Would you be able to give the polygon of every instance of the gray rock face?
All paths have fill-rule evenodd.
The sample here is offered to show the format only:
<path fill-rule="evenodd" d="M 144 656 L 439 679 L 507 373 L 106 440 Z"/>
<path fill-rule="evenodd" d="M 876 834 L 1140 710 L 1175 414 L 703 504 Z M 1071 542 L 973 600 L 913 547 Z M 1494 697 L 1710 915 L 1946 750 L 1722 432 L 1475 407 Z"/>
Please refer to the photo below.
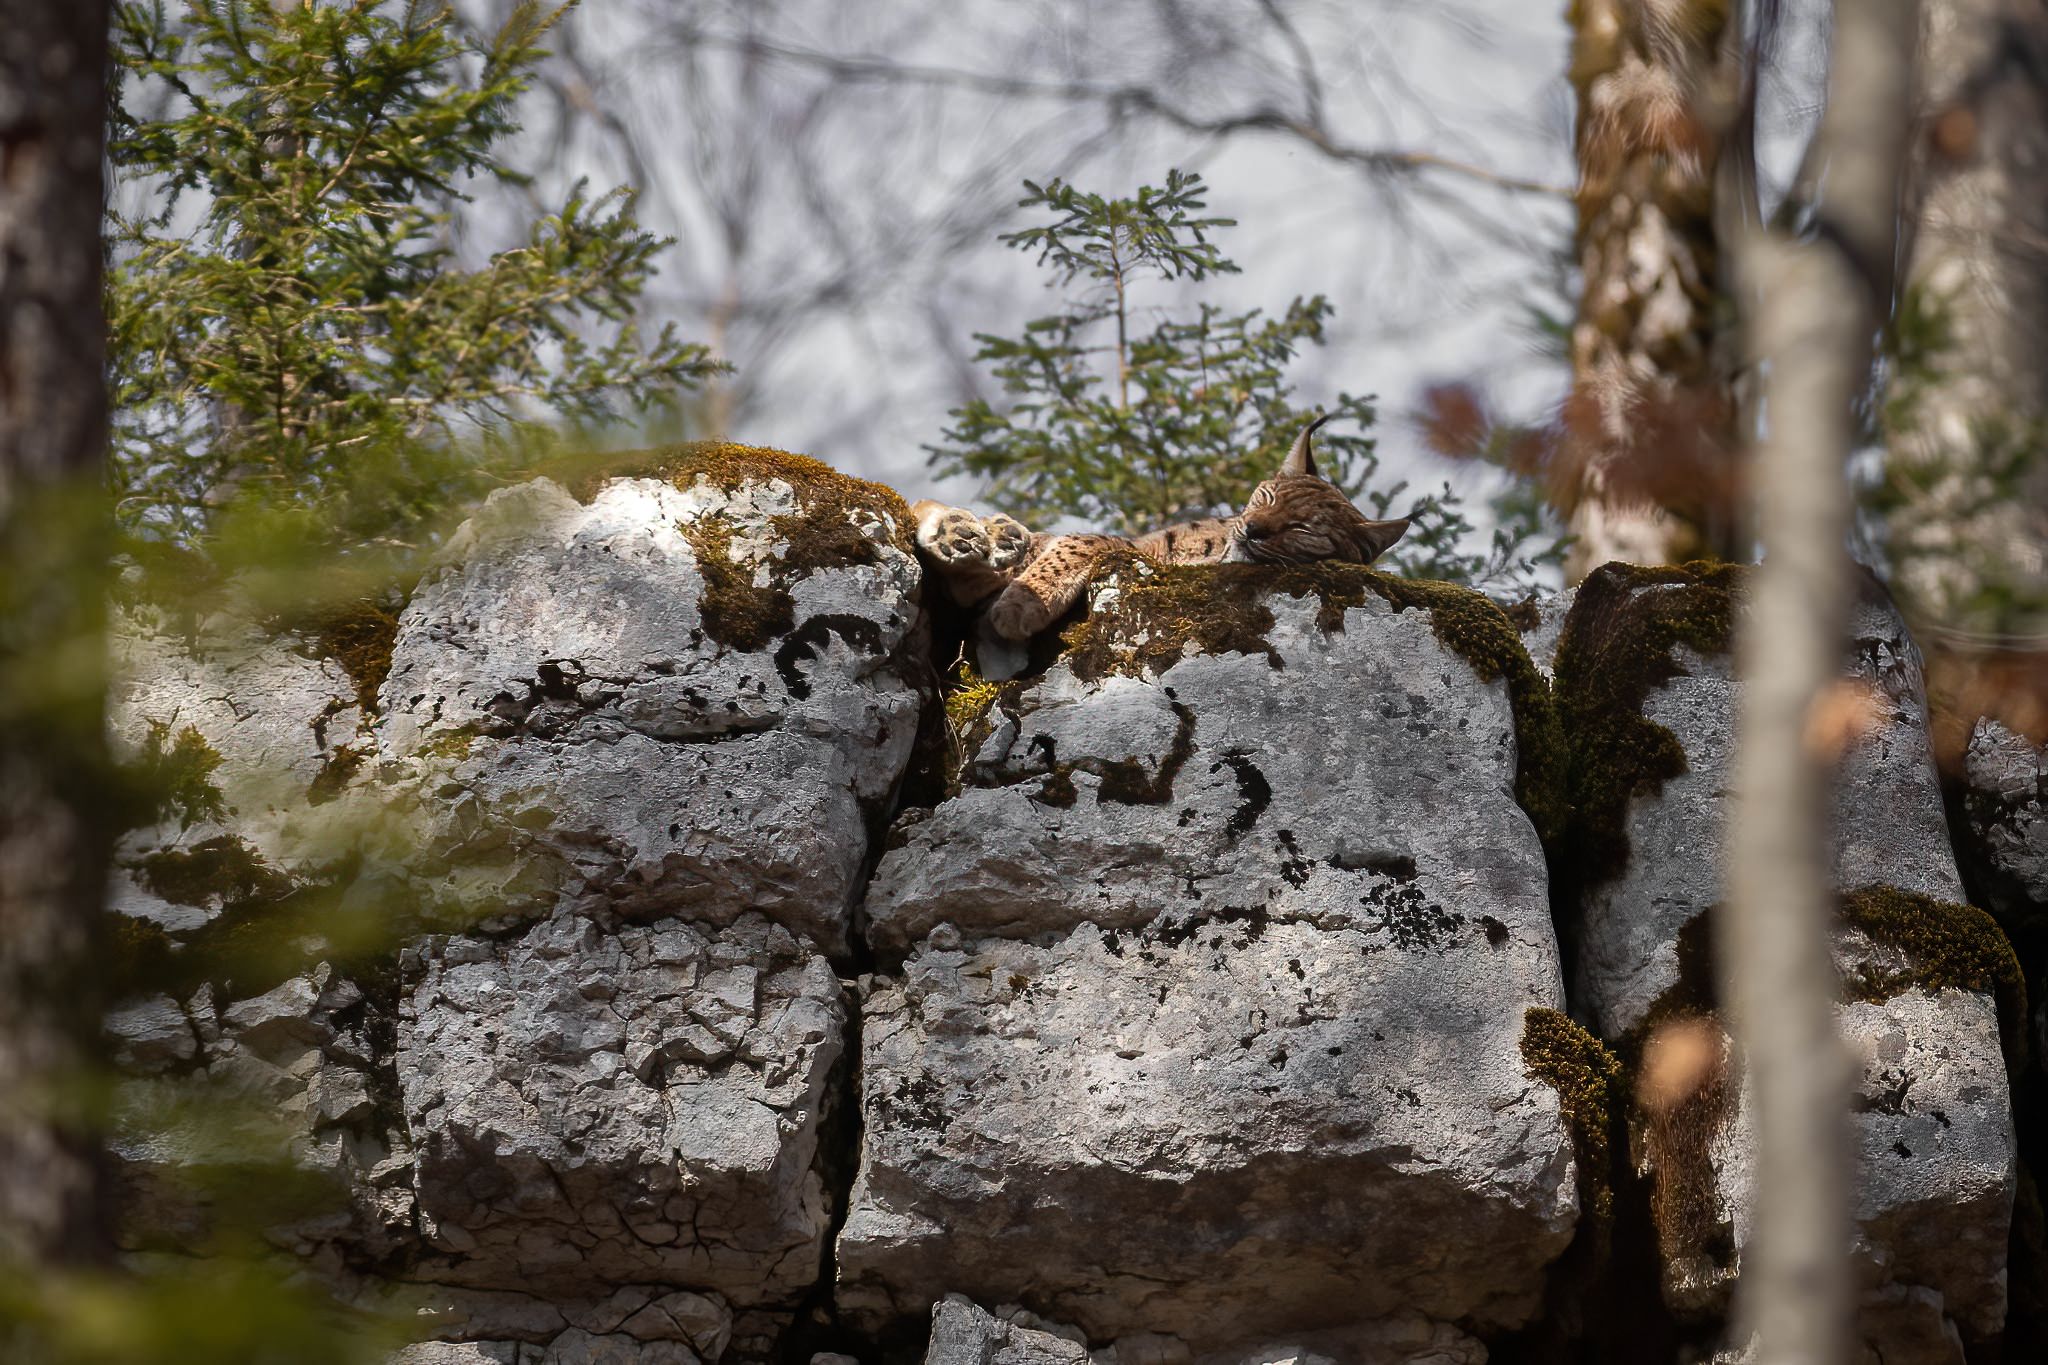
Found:
<path fill-rule="evenodd" d="M 1561 1000 L 1540 846 L 1513 795 L 1517 740 L 1507 692 L 1439 644 L 1423 611 L 1396 612 L 1370 594 L 1321 626 L 1317 602 L 1274 594 L 1259 653 L 1189 653 L 1130 675 L 1084 678 L 1062 663 L 993 716 L 960 795 L 901 831 L 872 884 L 867 908 L 878 944 L 913 945 L 900 984 L 879 985 L 862 1005 L 865 1148 L 839 1251 L 841 1310 L 871 1324 L 915 1314 L 950 1289 L 990 1302 L 1028 1301 L 1099 1340 L 1157 1331 L 1214 1349 L 1406 1311 L 1485 1323 L 1519 1323 L 1535 1310 L 1545 1266 L 1569 1241 L 1576 1213 L 1573 1160 L 1554 1092 L 1528 1077 L 1519 1050 L 1526 1010 Z M 1146 631 L 1107 587 L 1093 619 Z"/>
<path fill-rule="evenodd" d="M 956 1294 L 933 1305 L 931 1334 L 924 1365 L 1339 1365 L 1485 1365 L 1488 1353 L 1481 1343 L 1456 1328 L 1412 1314 L 1395 1315 L 1372 1323 L 1239 1350 L 1194 1354 L 1181 1338 L 1158 1334 L 1128 1336 L 1093 1352 L 1077 1329 L 1047 1322 L 1020 1308 L 1001 1308 L 993 1313 Z M 844 1360 L 825 1362 L 814 1358 L 812 1365 L 843 1365 Z"/>
<path fill-rule="evenodd" d="M 992 714 L 959 794 L 926 817 L 899 824 L 867 894 L 870 939 L 880 952 L 901 952 L 942 922 L 966 937 L 1064 932 L 1085 921 L 1107 929 L 1145 926 L 1161 915 L 1265 914 L 1367 933 L 1390 945 L 1449 934 L 1482 946 L 1505 930 L 1528 980 L 1546 982 L 1554 960 L 1543 855 L 1533 827 L 1515 802 L 1516 733 L 1505 682 L 1483 683 L 1435 638 L 1426 612 L 1395 610 L 1375 596 L 1343 611 L 1341 628 L 1328 634 L 1318 625 L 1319 603 L 1273 595 L 1266 653 L 1191 654 L 1155 675 L 1081 678 L 1064 662 Z M 1513 997 L 1528 1004 L 1556 1004 L 1547 986 Z"/>
<path fill-rule="evenodd" d="M 1961 1359 L 1913 1344 L 1994 1336 L 2004 1318 L 2006 1240 L 2015 1183 L 2014 1137 L 1995 1001 L 1971 990 L 1907 988 L 1925 964 L 1847 924 L 1837 933 L 1836 959 L 1846 981 L 1893 985 L 1841 1008 L 1842 1029 L 1863 1062 L 1854 1126 L 1858 1151 L 1858 1265 L 1865 1292 L 1862 1330 L 1885 1361 Z M 1636 1028 L 1660 997 L 1681 987 L 1681 932 L 1721 899 L 1719 872 L 1740 689 L 1729 658 L 1675 646 L 1676 675 L 1649 691 L 1640 714 L 1668 730 L 1684 753 L 1685 771 L 1627 801 L 1624 823 L 1628 859 L 1617 877 L 1584 890 L 1580 906 L 1576 1007 L 1610 1040 Z M 1837 785 L 1835 874 L 1840 888 L 1894 887 L 1949 903 L 1963 900 L 1929 748 L 1923 683 L 1917 650 L 1889 605 L 1868 596 L 1856 609 L 1844 673 L 1867 697 L 1863 728 L 1844 753 Z M 1725 1310 L 1751 1222 L 1749 1107 L 1737 1058 L 1725 1107 L 1712 1114 L 1702 1169 L 1683 1169 L 1653 1131 L 1641 1158 L 1653 1183 L 1702 1186 L 1690 1218 L 1717 1226 L 1728 1250 L 1703 1255 L 1666 1249 L 1665 1298 L 1685 1315 L 1712 1316 Z M 1575 609 L 1605 613 L 1578 624 L 1608 632 L 1602 670 L 1639 670 L 1628 610 L 1659 594 L 1684 611 L 1683 595 L 1711 592 L 1703 585 L 1652 583 L 1630 588 L 1627 607 L 1616 608 L 1609 584 L 1588 580 Z M 1716 1242 L 1714 1228 L 1701 1226 L 1680 1240 L 1703 1246 Z"/>
<path fill-rule="evenodd" d="M 194 623 L 188 635 L 167 613 L 140 606 L 117 613 L 111 638 L 109 732 L 116 755 L 131 762 L 162 758 L 194 740 L 210 769 L 199 785 L 212 790 L 213 808 L 166 811 L 163 821 L 124 833 L 116 853 L 112 907 L 118 915 L 155 924 L 175 938 L 198 930 L 219 914 L 225 897 L 213 888 L 182 890 L 156 870 L 220 847 L 283 878 L 313 870 L 343 851 L 349 831 L 322 788 L 337 781 L 368 748 L 356 682 L 334 660 L 316 657 L 314 642 L 300 634 L 269 634 L 248 623 L 246 605 L 231 605 Z"/>
<path fill-rule="evenodd" d="M 1579 952 L 1573 1000 L 1604 1038 L 1618 1038 L 1637 1024 L 1654 1001 L 1679 981 L 1678 931 L 1721 899 L 1720 859 L 1740 692 L 1731 656 L 1704 655 L 1679 644 L 1680 674 L 1650 693 L 1641 715 L 1670 731 L 1686 755 L 1686 771 L 1666 781 L 1656 796 L 1631 802 L 1627 818 L 1628 862 L 1618 877 L 1587 889 L 1578 908 Z M 1928 742 L 1924 683 L 1918 650 L 1889 604 L 1865 598 L 1855 609 L 1844 676 L 1866 685 L 1873 708 L 1871 725 L 1843 757 L 1835 785 L 1837 886 L 1890 885 L 1957 903 L 1964 899 Z M 1637 594 L 1702 590 L 1651 586 Z"/>
<path fill-rule="evenodd" d="M 899 536 L 900 503 L 784 456 L 723 449 L 747 469 L 679 487 L 657 478 L 612 481 L 583 504 L 544 479 L 500 494 L 457 536 L 402 616 L 378 716 L 354 711 L 355 682 L 302 641 L 214 623 L 196 646 L 139 630 L 129 642 L 119 732 L 137 752 L 195 725 L 217 760 L 218 809 L 133 836 L 134 858 L 216 837 L 261 879 L 185 906 L 129 888 L 129 910 L 169 930 L 173 988 L 126 1001 L 108 1020 L 134 1125 L 119 1152 L 151 1232 L 203 1233 L 207 1214 L 172 1199 L 180 1167 L 217 1156 L 220 1125 L 163 1121 L 163 1099 L 249 1104 L 261 1121 L 228 1136 L 244 1159 L 277 1160 L 335 1178 L 337 1211 L 266 1231 L 352 1298 L 380 1303 L 391 1286 L 361 1273 L 365 1263 L 399 1264 L 429 1302 L 412 1360 L 675 1362 L 762 1358 L 819 1275 L 832 1211 L 820 1144 L 847 1040 L 848 1005 L 826 954 L 843 950 L 871 833 L 904 771 L 922 713 L 919 569 Z M 337 906 L 396 907 L 403 936 L 359 983 L 329 963 L 323 934 L 281 939 L 305 952 L 305 969 L 238 986 L 245 964 L 206 957 L 286 890 L 334 876 L 343 849 L 363 858 Z M 335 771 L 343 740 L 358 760 Z"/>
<path fill-rule="evenodd" d="M 678 914 L 723 923 L 748 908 L 771 916 L 830 952 L 843 952 L 870 825 L 899 781 L 916 737 L 920 705 L 905 650 L 918 628 L 918 567 L 883 510 L 856 509 L 863 560 L 798 571 L 784 562 L 800 552 L 780 523 L 799 516 L 803 500 L 789 482 L 746 482 L 729 491 L 702 479 L 686 490 L 653 478 L 611 481 L 585 506 L 545 479 L 496 493 L 448 548 L 449 567 L 421 587 L 403 616 L 383 697 L 380 747 L 390 780 L 413 773 L 429 849 L 447 859 L 470 900 L 602 902 L 632 915 Z"/>
<path fill-rule="evenodd" d="M 1093 1359 L 1084 1341 L 1027 1326 L 987 1312 L 963 1297 L 951 1295 L 933 1305 L 931 1333 L 925 1365 L 1091 1365 Z"/>
<path fill-rule="evenodd" d="M 2041 748 L 1988 716 L 1976 722 L 1965 756 L 1964 828 L 1960 834 L 1963 855 L 1971 861 L 1975 883 L 1983 888 L 1991 910 L 2013 926 L 2038 927 L 2048 915 L 2048 779 L 2044 779 Z"/>
<path fill-rule="evenodd" d="M 785 1301 L 816 1280 L 830 1208 L 816 1164 L 832 1071 L 842 1051 L 846 1012 L 829 964 L 776 923 L 750 914 L 719 931 L 672 920 L 621 926 L 567 914 L 545 921 L 515 940 L 435 939 L 420 950 L 422 974 L 400 1028 L 397 1053 L 408 1127 L 417 1148 L 416 1188 L 425 1241 L 439 1256 L 432 1278 L 554 1294 L 587 1294 L 613 1283 L 664 1282 L 717 1290 L 744 1306 Z"/>

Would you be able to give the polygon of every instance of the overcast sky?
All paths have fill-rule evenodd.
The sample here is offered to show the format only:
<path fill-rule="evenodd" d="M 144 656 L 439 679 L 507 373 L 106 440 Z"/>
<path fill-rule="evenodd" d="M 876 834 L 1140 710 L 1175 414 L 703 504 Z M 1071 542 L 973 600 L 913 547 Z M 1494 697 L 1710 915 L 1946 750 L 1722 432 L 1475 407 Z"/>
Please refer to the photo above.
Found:
<path fill-rule="evenodd" d="M 1508 416 L 1538 417 L 1563 395 L 1563 364 L 1529 324 L 1531 306 L 1565 307 L 1555 260 L 1570 247 L 1569 201 L 1436 170 L 1389 178 L 1331 159 L 1297 137 L 1258 131 L 1201 136 L 1044 86 L 1143 87 L 1195 118 L 1321 105 L 1321 123 L 1347 145 L 1419 151 L 1562 188 L 1572 179 L 1564 6 L 1518 0 L 1127 0 L 885 0 L 587 0 L 568 20 L 553 71 L 562 124 L 536 114 L 530 151 L 545 186 L 587 173 L 597 184 L 641 183 L 647 224 L 674 237 L 648 315 L 720 345 L 742 371 L 728 396 L 731 437 L 803 451 L 916 495 L 972 500 L 973 485 L 937 486 L 920 447 L 939 438 L 948 409 L 989 385 L 968 361 L 975 331 L 1014 332 L 1051 302 L 1027 260 L 994 240 L 1027 221 L 1013 208 L 1022 180 L 1064 173 L 1086 188 L 1122 194 L 1176 166 L 1201 171 L 1212 187 L 1211 211 L 1241 220 L 1220 241 L 1244 269 L 1208 296 L 1234 307 L 1282 308 L 1295 294 L 1327 293 L 1338 309 L 1328 346 L 1303 356 L 1294 375 L 1308 404 L 1342 389 L 1379 394 L 1385 473 L 1435 483 L 1451 469 L 1422 448 L 1409 417 L 1422 387 L 1440 379 L 1476 383 Z M 1785 80 L 1766 89 L 1780 162 L 1811 102 L 1812 42 L 1794 38 Z"/>

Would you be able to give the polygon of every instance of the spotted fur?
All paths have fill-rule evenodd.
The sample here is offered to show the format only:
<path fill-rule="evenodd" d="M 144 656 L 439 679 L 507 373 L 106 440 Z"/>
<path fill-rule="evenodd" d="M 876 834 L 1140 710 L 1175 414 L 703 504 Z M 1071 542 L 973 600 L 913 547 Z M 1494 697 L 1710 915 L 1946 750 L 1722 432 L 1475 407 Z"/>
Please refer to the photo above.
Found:
<path fill-rule="evenodd" d="M 987 602 L 987 625 L 1000 638 L 1021 641 L 1043 630 L 1065 614 L 1079 598 L 1105 554 L 1127 549 L 1164 564 L 1250 563 L 1293 564 L 1329 560 L 1368 564 L 1397 542 L 1410 523 L 1406 520 L 1372 520 L 1359 511 L 1337 486 L 1320 476 L 1314 465 L 1311 437 L 1327 416 L 1303 429 L 1275 477 L 1259 484 L 1239 516 L 1182 522 L 1136 538 L 1096 534 L 1062 535 L 1030 532 L 1011 518 L 997 514 L 986 517 L 928 500 L 914 505 L 918 541 L 952 599 L 967 607 Z"/>

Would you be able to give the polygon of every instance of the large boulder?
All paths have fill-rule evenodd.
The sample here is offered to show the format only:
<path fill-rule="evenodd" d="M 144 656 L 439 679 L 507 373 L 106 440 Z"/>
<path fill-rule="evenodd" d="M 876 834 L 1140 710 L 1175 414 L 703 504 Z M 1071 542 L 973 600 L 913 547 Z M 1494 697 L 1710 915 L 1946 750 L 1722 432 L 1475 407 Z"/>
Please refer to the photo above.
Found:
<path fill-rule="evenodd" d="M 1990 909 L 2017 932 L 2035 932 L 2048 924 L 2048 766 L 2044 766 L 2042 747 L 1994 718 L 1982 717 L 1974 725 L 1964 757 L 1961 844 L 1975 886 L 1980 887 Z"/>
<path fill-rule="evenodd" d="M 1558 699 L 1572 747 L 1581 890 L 1572 913 L 1576 960 L 1573 999 L 1603 1037 L 1617 1040 L 1640 1023 L 1661 994 L 1679 984 L 1679 931 L 1721 899 L 1721 850 L 1741 689 L 1729 651 L 1743 572 L 1740 568 L 1644 569 L 1616 564 L 1599 570 L 1580 588 L 1558 651 Z M 1844 754 L 1833 785 L 1836 882 L 1841 888 L 1887 885 L 1953 902 L 1964 899 L 1928 742 L 1925 690 L 1918 650 L 1897 614 L 1873 583 L 1855 606 L 1844 670 L 1868 705 L 1860 735 Z"/>
<path fill-rule="evenodd" d="M 1867 1344 L 1887 1360 L 1961 1360 L 1960 1340 L 1989 1341 L 2003 1323 L 2006 1245 L 2016 1181 L 2012 1116 L 2001 1044 L 2020 1046 L 2022 992 L 2012 951 L 1986 915 L 1963 904 L 1929 743 L 1920 657 L 1898 615 L 1871 582 L 1856 604 L 1843 671 L 1844 746 L 1835 783 L 1835 879 L 1843 894 L 1834 952 L 1849 997 L 1837 1014 L 1861 1071 L 1856 1102 L 1858 1269 L 1864 1288 L 1862 1324 Z M 1715 1011 L 1711 944 L 1741 687 L 1727 649 L 1742 609 L 1743 571 L 1724 566 L 1648 569 L 1610 564 L 1582 584 L 1557 646 L 1556 687 L 1571 746 L 1577 826 L 1569 843 L 1576 893 L 1565 924 L 1576 951 L 1574 1007 L 1631 1059 L 1666 1030 L 1701 1029 L 1713 1061 L 1689 1095 L 1637 1109 L 1632 1129 L 1638 1173 L 1648 1182 L 1668 1304 L 1684 1317 L 1710 1320 L 1725 1312 L 1752 1221 L 1748 1091 Z"/>
<path fill-rule="evenodd" d="M 421 975 L 402 1014 L 397 1056 L 407 1125 L 416 1149 L 415 1183 L 429 1278 L 557 1296 L 590 1295 L 614 1284 L 665 1283 L 711 1290 L 742 1306 L 790 1302 L 818 1278 L 831 1204 L 821 1173 L 820 1130 L 832 1107 L 831 1083 L 848 1022 L 838 981 L 827 961 L 778 924 L 752 913 L 723 928 L 702 928 L 673 919 L 638 926 L 565 913 L 509 940 L 438 936 L 420 947 Z"/>
<path fill-rule="evenodd" d="M 1096 589 L 1089 621 L 1043 678 L 1008 686 L 964 724 L 970 754 L 957 796 L 900 824 L 870 888 L 866 912 L 881 957 L 907 953 L 900 980 L 875 983 L 862 1004 L 862 1164 L 839 1245 L 840 1311 L 871 1327 L 915 1317 L 948 1291 L 1034 1306 L 1100 1340 L 1168 1333 L 1203 1353 L 1410 1312 L 1491 1327 L 1522 1323 L 1537 1309 L 1546 1267 L 1571 1239 L 1578 1210 L 1572 1142 L 1556 1091 L 1534 1077 L 1523 1054 L 1528 1013 L 1562 1003 L 1541 843 L 1516 791 L 1545 813 L 1557 743 L 1547 693 L 1505 619 L 1478 595 L 1336 568 L 1278 573 L 1228 568 L 1121 572 Z"/>
<path fill-rule="evenodd" d="M 497 492 L 450 543 L 446 567 L 420 585 L 401 619 L 382 698 L 379 756 L 417 783 L 425 845 L 447 865 L 445 888 L 477 913 L 493 904 L 608 906 L 641 919 L 669 913 L 721 924 L 748 910 L 767 914 L 832 954 L 845 953 L 871 827 L 882 822 L 918 735 L 924 669 L 918 569 L 900 500 L 796 458 L 726 447 L 682 464 L 672 478 L 613 479 L 580 499 L 548 479 Z"/>
<path fill-rule="evenodd" d="M 167 798 L 158 823 L 130 837 L 118 980 L 127 994 L 108 1020 L 129 1123 L 117 1145 L 150 1245 L 203 1243 L 211 1216 L 184 1196 L 187 1173 L 226 1160 L 261 1173 L 284 1163 L 328 1177 L 331 1208 L 264 1217 L 261 1229 L 356 1303 L 402 1303 L 434 1340 L 414 1358 L 681 1361 L 765 1357 L 819 1277 L 846 1159 L 833 1135 L 850 1011 L 832 960 L 850 952 L 851 907 L 922 723 L 928 665 L 907 512 L 896 495 L 780 452 L 698 445 L 641 457 L 633 475 L 503 489 L 456 534 L 400 612 L 372 611 L 346 629 L 279 632 L 225 614 L 180 637 L 155 622 L 123 643 L 116 733 Z M 219 1116 L 230 1102 L 253 1117 L 230 1132 Z"/>

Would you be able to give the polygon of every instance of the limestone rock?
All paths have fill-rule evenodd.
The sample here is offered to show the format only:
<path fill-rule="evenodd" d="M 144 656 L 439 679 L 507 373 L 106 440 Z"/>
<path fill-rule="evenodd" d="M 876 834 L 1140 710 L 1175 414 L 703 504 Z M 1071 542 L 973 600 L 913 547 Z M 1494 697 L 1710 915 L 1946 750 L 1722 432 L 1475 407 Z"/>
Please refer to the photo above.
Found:
<path fill-rule="evenodd" d="M 1529 1078 L 1519 1050 L 1527 1009 L 1561 1002 L 1540 842 L 1517 800 L 1517 715 L 1510 689 L 1441 643 L 1428 610 L 1397 611 L 1356 577 L 1323 579 L 1328 595 L 1264 591 L 1271 579 L 1216 575 L 1217 586 L 1251 594 L 1231 619 L 1265 628 L 1185 649 L 1147 609 L 1143 581 L 1102 588 L 1088 627 L 1097 640 L 997 705 L 956 797 L 896 832 L 866 903 L 875 942 L 909 954 L 900 984 L 879 985 L 862 1006 L 864 1153 L 839 1251 L 841 1310 L 870 1325 L 914 1314 L 949 1290 L 992 1303 L 1026 1301 L 1102 1340 L 1155 1331 L 1217 1350 L 1406 1311 L 1504 1326 L 1526 1320 L 1577 1216 L 1573 1158 L 1555 1092 Z M 1483 603 L 1482 618 L 1533 681 L 1508 623 Z"/>
<path fill-rule="evenodd" d="M 167 995 L 158 994 L 113 1010 L 106 1019 L 106 1032 L 114 1042 L 114 1063 L 126 1070 L 144 1075 L 194 1059 L 199 1049 L 193 1025 L 174 999 Z"/>
<path fill-rule="evenodd" d="M 992 1314 L 959 1295 L 951 1295 L 932 1306 L 932 1327 L 925 1365 L 1090 1365 L 1093 1360 L 1086 1344 L 1052 1332 L 1023 1326 Z"/>
<path fill-rule="evenodd" d="M 903 774 L 919 725 L 918 668 L 906 651 L 921 631 L 917 564 L 881 497 L 821 509 L 822 490 L 772 478 L 723 488 L 702 477 L 685 489 L 660 479 L 615 479 L 582 503 L 547 479 L 497 492 L 448 546 L 445 569 L 422 584 L 403 615 L 382 697 L 380 748 L 392 779 L 410 773 L 428 848 L 448 860 L 451 887 L 482 913 L 601 902 L 638 917 L 672 915 L 725 924 L 746 908 L 769 914 L 833 953 L 846 950 L 850 909 L 867 854 L 867 833 Z M 811 541 L 832 536 L 830 556 Z"/>
<path fill-rule="evenodd" d="M 1973 885 L 1981 887 L 1991 910 L 2014 928 L 2032 930 L 2048 921 L 2048 779 L 2044 779 L 2041 748 L 1994 719 L 1985 716 L 1976 722 L 1965 756 L 1964 820 L 1959 835 L 1960 851 L 1971 867 Z"/>
<path fill-rule="evenodd" d="M 117 758 L 138 766 L 186 774 L 185 797 L 149 825 L 123 833 L 116 852 L 111 904 L 116 916 L 151 923 L 178 939 L 204 926 L 238 895 L 265 881 L 277 890 L 337 855 L 347 836 L 346 823 L 328 801 L 368 751 L 357 682 L 307 634 L 265 631 L 250 620 L 254 608 L 231 590 L 215 614 L 182 624 L 164 609 L 136 605 L 115 613 L 110 639 L 109 732 Z"/>
<path fill-rule="evenodd" d="M 917 568 L 900 499 L 797 457 L 719 445 L 665 453 L 662 476 L 599 482 L 575 495 L 545 479 L 502 492 L 454 537 L 397 622 L 379 705 L 309 638 L 208 618 L 191 638 L 150 619 L 125 636 L 115 731 L 138 761 L 186 743 L 198 806 L 130 837 L 123 972 L 152 981 L 107 1022 L 125 1066 L 120 1167 L 152 1240 L 204 1240 L 209 1210 L 177 1202 L 180 1169 L 221 1154 L 297 1167 L 333 1181 L 335 1210 L 263 1230 L 348 1297 L 376 1302 L 386 1287 L 363 1267 L 398 1266 L 435 1305 L 411 1358 L 581 1362 L 764 1359 L 819 1276 L 833 1207 L 822 1146 L 849 1019 L 828 955 L 849 949 L 850 907 L 920 726 L 928 680 Z"/>
<path fill-rule="evenodd" d="M 1836 787 L 1836 881 L 1846 895 L 1834 955 L 1853 999 L 1838 1016 L 1864 1064 L 1856 1108 L 1858 1256 L 1866 1340 L 1887 1360 L 1935 1360 L 1912 1343 L 1993 1337 L 2004 1319 L 2006 1243 L 2016 1179 L 2013 1126 L 2000 1039 L 2020 1032 L 2017 962 L 1987 916 L 1965 907 L 1929 746 L 1919 655 L 1895 611 L 1873 590 L 1856 605 L 1844 676 L 1861 687 L 1863 727 L 1842 756 Z M 1740 687 L 1723 647 L 1740 610 L 1738 571 L 1605 567 L 1583 584 L 1558 653 L 1559 702 L 1578 750 L 1574 771 L 1611 789 L 1580 788 L 1574 850 L 1587 877 L 1575 910 L 1579 947 L 1575 1005 L 1608 1040 L 1621 1039 L 1653 1010 L 1701 1015 L 1713 1008 L 1707 910 L 1722 898 L 1719 878 Z M 1688 1109 L 1667 1120 L 1637 1112 L 1637 1160 L 1658 1192 L 1665 1298 L 1684 1315 L 1709 1318 L 1724 1311 L 1751 1223 L 1747 1108 L 1739 1056 Z M 1921 1321 L 1929 1304 L 1946 1327 L 1933 1332 Z"/>
<path fill-rule="evenodd" d="M 819 1136 L 847 1019 L 838 981 L 823 958 L 768 918 L 748 913 L 720 931 L 673 920 L 624 925 L 564 912 L 507 941 L 439 936 L 418 949 L 420 974 L 399 1029 L 397 1058 L 408 1127 L 416 1148 L 416 1191 L 427 1248 L 435 1255 L 421 1278 L 563 1296 L 585 1295 L 617 1283 L 664 1282 L 720 1292 L 737 1305 L 791 1300 L 817 1278 L 831 1208 L 818 1168 Z"/>
<path fill-rule="evenodd" d="M 1648 745 L 1652 740 L 1623 735 L 1602 704 L 1614 676 L 1652 680 L 1636 715 L 1668 734 L 1682 754 L 1681 768 L 1632 798 L 1600 792 L 1578 793 L 1582 808 L 1613 799 L 1625 813 L 1620 831 L 1593 831 L 1604 840 L 1618 833 L 1625 851 L 1619 869 L 1597 868 L 1576 909 L 1579 966 L 1571 997 L 1603 1038 L 1618 1038 L 1636 1025 L 1659 996 L 1679 983 L 1679 930 L 1721 899 L 1720 860 L 1740 690 L 1730 654 L 1689 644 L 1663 623 L 1680 621 L 1726 639 L 1724 621 L 1701 627 L 1699 618 L 1728 614 L 1735 589 L 1724 582 L 1687 579 L 1685 570 L 1639 570 L 1617 565 L 1601 569 L 1580 588 L 1563 651 L 1560 701 L 1575 743 Z M 1964 900 L 1928 742 L 1925 691 L 1919 653 L 1897 612 L 1881 597 L 1866 594 L 1855 606 L 1843 676 L 1862 685 L 1871 707 L 1868 726 L 1843 757 L 1835 783 L 1836 879 L 1842 889 L 1885 884 L 1952 902 Z M 1619 781 L 1631 756 L 1592 750 L 1581 766 L 1599 781 Z"/>

